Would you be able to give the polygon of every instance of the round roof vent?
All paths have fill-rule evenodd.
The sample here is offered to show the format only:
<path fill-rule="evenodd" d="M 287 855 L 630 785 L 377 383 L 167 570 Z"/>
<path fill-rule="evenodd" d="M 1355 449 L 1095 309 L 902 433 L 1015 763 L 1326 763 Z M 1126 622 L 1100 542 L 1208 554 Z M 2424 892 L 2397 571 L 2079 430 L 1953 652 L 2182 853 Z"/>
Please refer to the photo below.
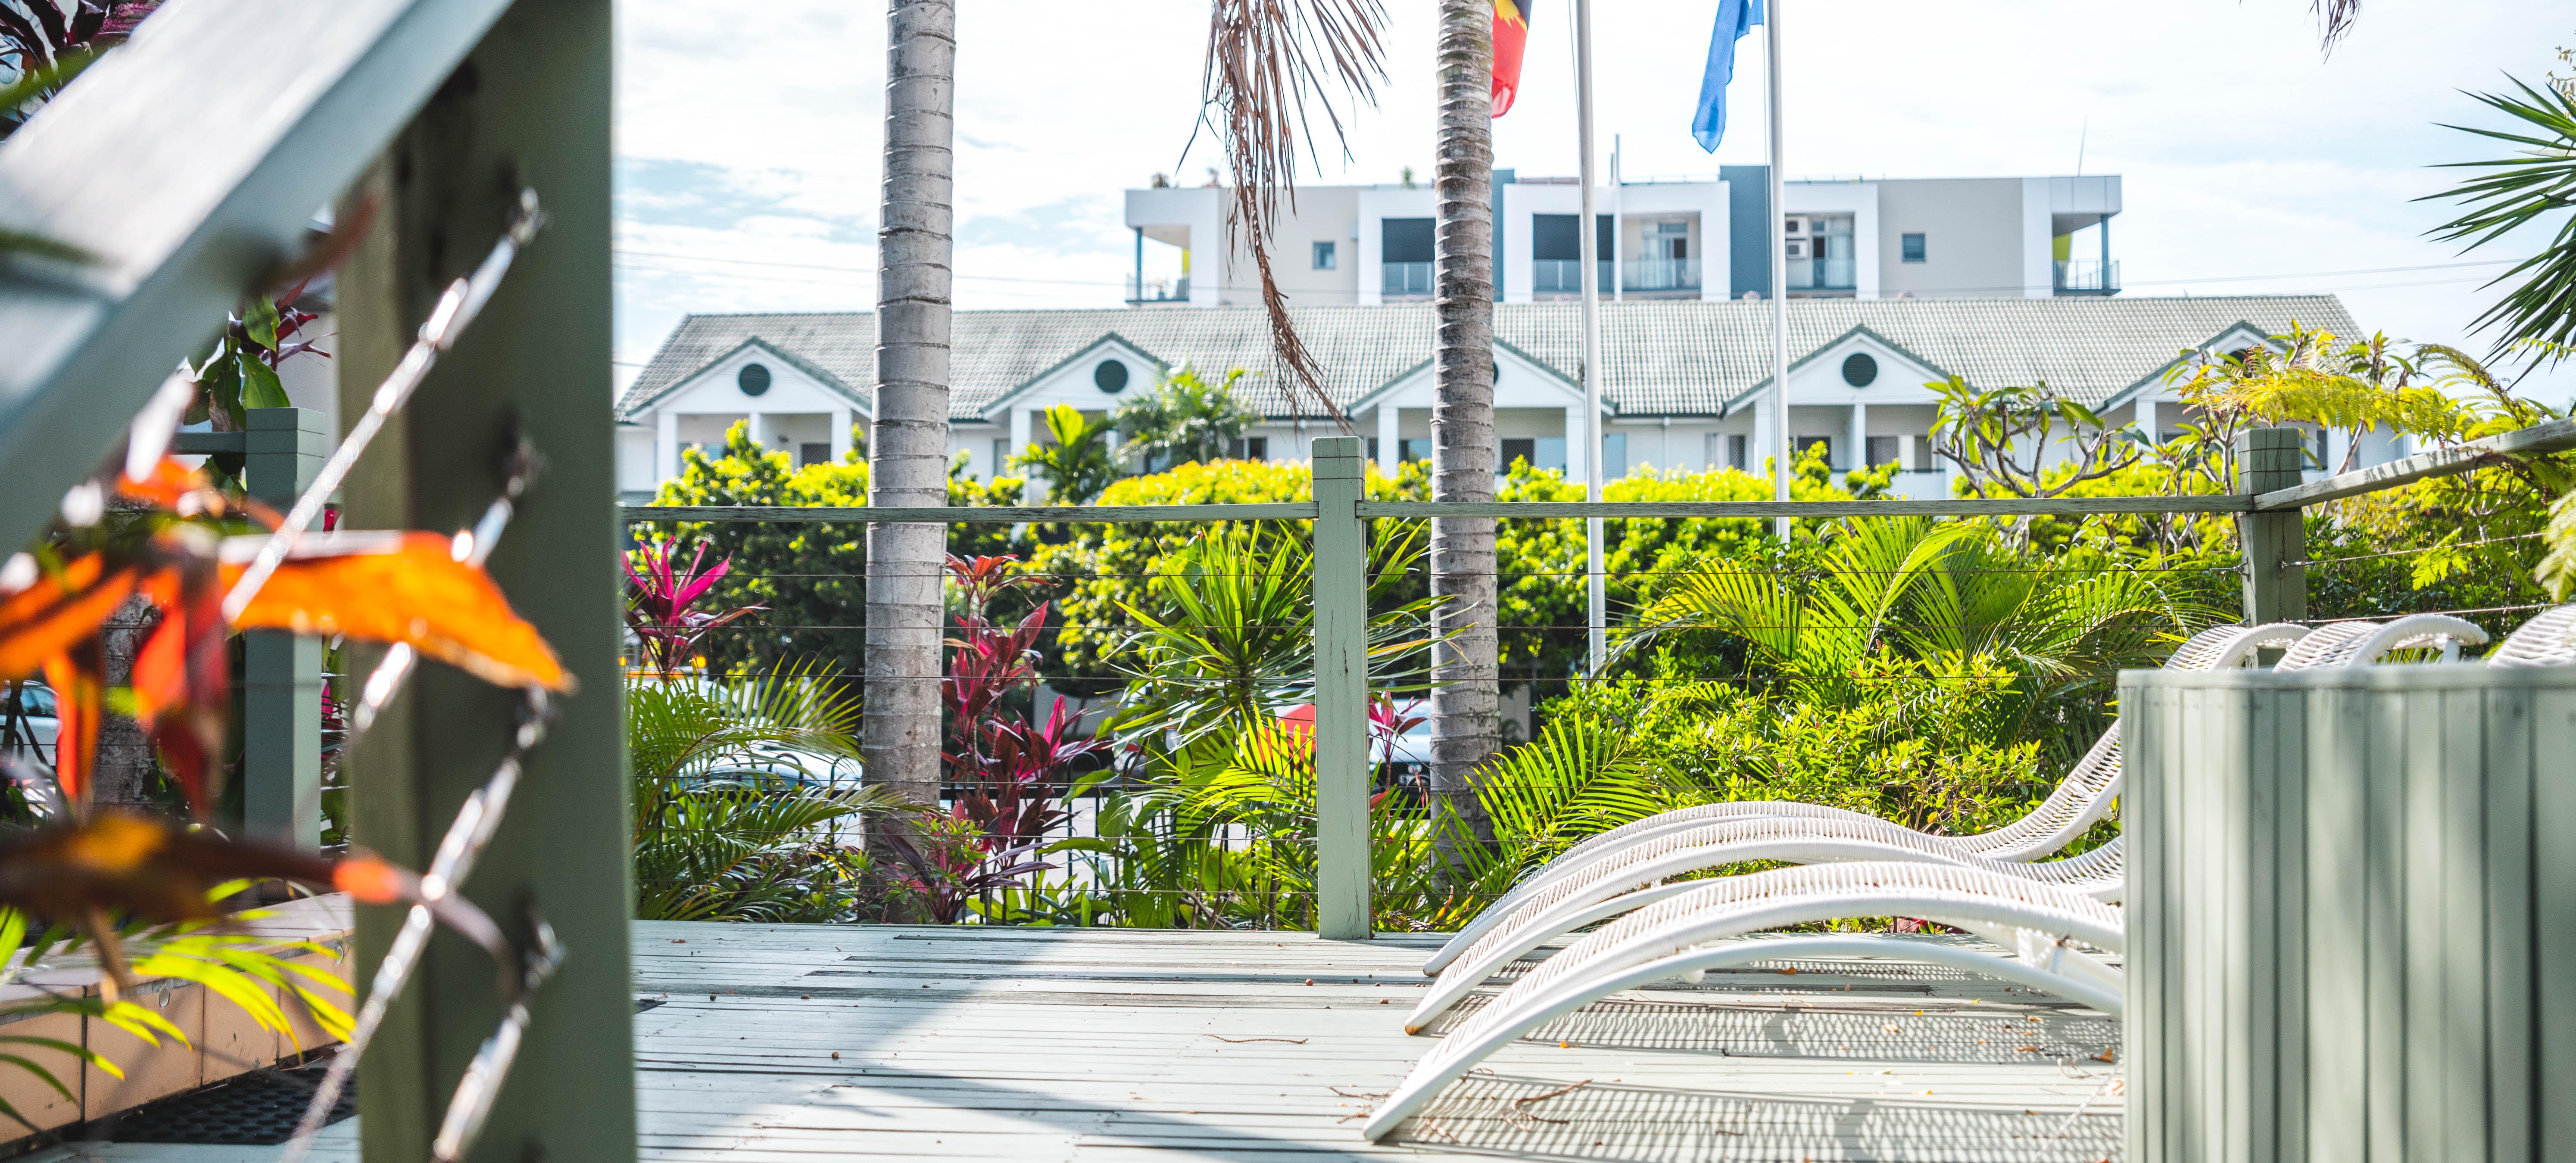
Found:
<path fill-rule="evenodd" d="M 1864 353 L 1855 353 L 1846 358 L 1841 367 L 1842 378 L 1852 387 L 1866 387 L 1872 384 L 1878 376 L 1878 364 L 1871 355 Z"/>
<path fill-rule="evenodd" d="M 772 385 L 772 374 L 764 364 L 751 363 L 743 366 L 737 373 L 737 384 L 742 393 L 748 396 L 757 397 L 764 394 Z"/>
<path fill-rule="evenodd" d="M 1096 365 L 1093 378 L 1096 386 L 1105 393 L 1115 394 L 1123 390 L 1129 383 L 1130 373 L 1127 365 L 1118 359 L 1107 359 Z"/>

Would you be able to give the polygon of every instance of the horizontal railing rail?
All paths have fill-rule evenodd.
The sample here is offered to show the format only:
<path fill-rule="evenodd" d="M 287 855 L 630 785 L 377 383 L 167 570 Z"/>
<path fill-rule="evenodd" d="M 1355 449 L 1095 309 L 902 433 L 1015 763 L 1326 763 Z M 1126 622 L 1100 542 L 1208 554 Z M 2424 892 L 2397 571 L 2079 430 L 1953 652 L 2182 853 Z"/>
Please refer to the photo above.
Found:
<path fill-rule="evenodd" d="M 683 506 L 623 505 L 620 512 L 627 523 L 666 521 L 697 522 L 854 522 L 932 524 L 957 523 L 1000 524 L 1063 522 L 1207 522 L 1249 520 L 1312 520 L 1319 514 L 1314 502 L 1130 506 L 1008 506 L 875 508 L 860 506 Z"/>
<path fill-rule="evenodd" d="M 2555 419 L 2515 431 L 2418 454 L 2392 462 L 2278 490 L 2268 491 L 2253 498 L 2253 510 L 2266 512 L 2297 508 L 2387 489 L 2433 477 L 2469 471 L 2503 455 L 2531 455 L 2576 449 L 2576 419 Z"/>

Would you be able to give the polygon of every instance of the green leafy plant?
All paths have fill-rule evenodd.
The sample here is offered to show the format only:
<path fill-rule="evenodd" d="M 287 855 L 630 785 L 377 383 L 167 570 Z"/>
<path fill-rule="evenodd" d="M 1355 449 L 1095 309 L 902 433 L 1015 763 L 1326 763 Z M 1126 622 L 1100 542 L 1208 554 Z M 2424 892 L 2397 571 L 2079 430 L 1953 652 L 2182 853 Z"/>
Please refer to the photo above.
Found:
<path fill-rule="evenodd" d="M 1125 440 L 1123 451 L 1140 458 L 1149 470 L 1191 462 L 1210 462 L 1223 459 L 1248 427 L 1261 421 L 1261 415 L 1241 403 L 1234 391 L 1236 383 L 1248 374 L 1243 368 L 1233 368 L 1212 384 L 1198 370 L 1185 364 L 1165 374 L 1152 391 L 1119 408 L 1112 421 Z"/>
<path fill-rule="evenodd" d="M 158 1010 L 120 997 L 118 978 L 186 981 L 239 1008 L 260 1028 L 293 1041 L 299 1036 L 279 998 L 292 996 L 328 1040 L 345 1039 L 351 1016 L 332 996 L 349 997 L 352 987 L 327 969 L 298 960 L 310 954 L 332 959 L 332 951 L 310 940 L 287 940 L 234 927 L 270 916 L 262 909 L 241 910 L 220 922 L 200 920 L 157 924 L 131 919 L 112 927 L 113 943 L 104 947 L 70 926 L 41 924 L 19 909 L 0 907 L 0 949 L 10 952 L 0 985 L 13 984 L 25 971 L 88 954 L 108 973 L 97 996 L 57 993 L 0 1003 L 0 1017 L 14 1022 L 43 1014 L 67 1014 L 105 1022 L 157 1049 L 165 1038 L 186 1047 L 188 1035 Z M 118 1079 L 125 1077 L 123 1066 L 80 1043 L 37 1035 L 0 1032 L 0 1065 L 25 1073 L 70 1102 L 80 1101 L 54 1068 L 30 1055 L 42 1050 L 61 1055 L 70 1069 L 84 1063 Z M 227 901 L 250 887 L 249 880 L 218 884 L 206 897 L 211 902 Z M 0 1113 L 33 1131 L 37 1129 L 22 1111 L 0 1099 Z"/>
<path fill-rule="evenodd" d="M 1087 505 L 1122 474 L 1109 442 L 1116 428 L 1107 422 L 1095 423 L 1068 405 L 1056 404 L 1041 414 L 1052 444 L 1035 444 L 1012 458 L 1012 465 L 1024 468 L 1046 486 L 1048 501 L 1058 504 Z"/>
<path fill-rule="evenodd" d="M 2510 130 L 2449 126 L 2518 149 L 2508 157 L 2447 164 L 2482 171 L 2448 191 L 2427 197 L 2458 199 L 2467 206 L 2458 216 L 2430 232 L 2442 241 L 2466 241 L 2468 250 L 2482 246 L 2526 225 L 2566 213 L 2570 205 L 2567 191 L 2576 181 L 2576 96 L 2558 86 L 2537 88 L 2510 77 L 2518 93 L 2473 95 L 2477 101 L 2522 123 Z M 2520 340 L 2564 345 L 2576 340 L 2576 215 L 2561 218 L 2550 244 L 2487 283 L 2511 288 L 2475 320 L 2474 328 L 2499 327 L 2498 351 Z"/>
<path fill-rule="evenodd" d="M 895 796 L 831 776 L 844 762 L 855 763 L 858 704 L 846 685 L 829 681 L 813 668 L 790 665 L 756 678 L 629 681 L 627 692 L 627 741 L 633 778 L 636 914 L 640 919 L 694 920 L 837 921 L 856 919 L 866 858 L 843 838 L 856 836 L 860 813 L 915 810 Z"/>

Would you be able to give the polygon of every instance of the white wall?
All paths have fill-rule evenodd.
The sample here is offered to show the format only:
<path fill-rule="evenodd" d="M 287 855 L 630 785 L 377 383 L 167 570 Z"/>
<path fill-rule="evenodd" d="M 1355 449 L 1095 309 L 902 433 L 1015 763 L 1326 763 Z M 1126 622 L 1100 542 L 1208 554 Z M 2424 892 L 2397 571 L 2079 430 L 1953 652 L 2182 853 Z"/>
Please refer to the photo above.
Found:
<path fill-rule="evenodd" d="M 1879 182 L 1791 182 L 1784 184 L 1784 214 L 1851 214 L 1854 218 L 1855 298 L 1877 298 L 1881 292 L 1880 270 L 1870 257 L 1878 254 L 1880 243 Z"/>

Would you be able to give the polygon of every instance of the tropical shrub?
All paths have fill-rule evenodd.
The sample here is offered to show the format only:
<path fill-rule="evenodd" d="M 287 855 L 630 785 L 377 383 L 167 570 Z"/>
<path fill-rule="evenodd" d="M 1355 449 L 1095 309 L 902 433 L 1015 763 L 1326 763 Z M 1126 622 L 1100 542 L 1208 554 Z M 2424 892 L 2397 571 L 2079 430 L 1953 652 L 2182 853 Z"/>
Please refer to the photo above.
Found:
<path fill-rule="evenodd" d="M 1217 461 L 1231 454 L 1246 429 L 1262 420 L 1261 414 L 1240 402 L 1233 389 L 1248 372 L 1235 367 L 1214 384 L 1186 363 L 1163 376 L 1153 390 L 1130 401 L 1116 412 L 1111 422 L 1124 439 L 1121 452 L 1151 468 Z"/>
<path fill-rule="evenodd" d="M 626 733 L 633 784 L 636 915 L 639 919 L 828 922 L 858 920 L 868 860 L 856 845 L 862 812 L 915 810 L 879 790 L 830 778 L 842 760 L 855 764 L 858 704 L 849 687 L 808 668 L 788 664 L 763 677 L 629 681 L 626 694 Z"/>
<path fill-rule="evenodd" d="M 823 659 L 831 673 L 857 675 L 865 639 L 857 615 L 864 607 L 865 526 L 857 522 L 676 522 L 633 527 L 646 544 L 693 540 L 731 566 L 726 576 L 702 595 L 705 601 L 722 608 L 761 605 L 767 612 L 758 624 L 737 624 L 708 635 L 702 651 L 714 673 L 766 669 L 793 659 Z M 787 453 L 764 449 L 750 440 L 746 424 L 730 427 L 721 456 L 685 450 L 681 475 L 663 485 L 656 504 L 699 506 L 836 506 L 862 508 L 867 504 L 868 468 L 855 452 L 847 462 L 794 467 Z M 1017 504 L 1023 484 L 1013 477 L 978 483 L 952 464 L 948 503 L 960 507 Z M 949 528 L 951 551 L 975 556 L 1003 551 L 1010 537 L 1007 525 L 963 524 Z"/>

